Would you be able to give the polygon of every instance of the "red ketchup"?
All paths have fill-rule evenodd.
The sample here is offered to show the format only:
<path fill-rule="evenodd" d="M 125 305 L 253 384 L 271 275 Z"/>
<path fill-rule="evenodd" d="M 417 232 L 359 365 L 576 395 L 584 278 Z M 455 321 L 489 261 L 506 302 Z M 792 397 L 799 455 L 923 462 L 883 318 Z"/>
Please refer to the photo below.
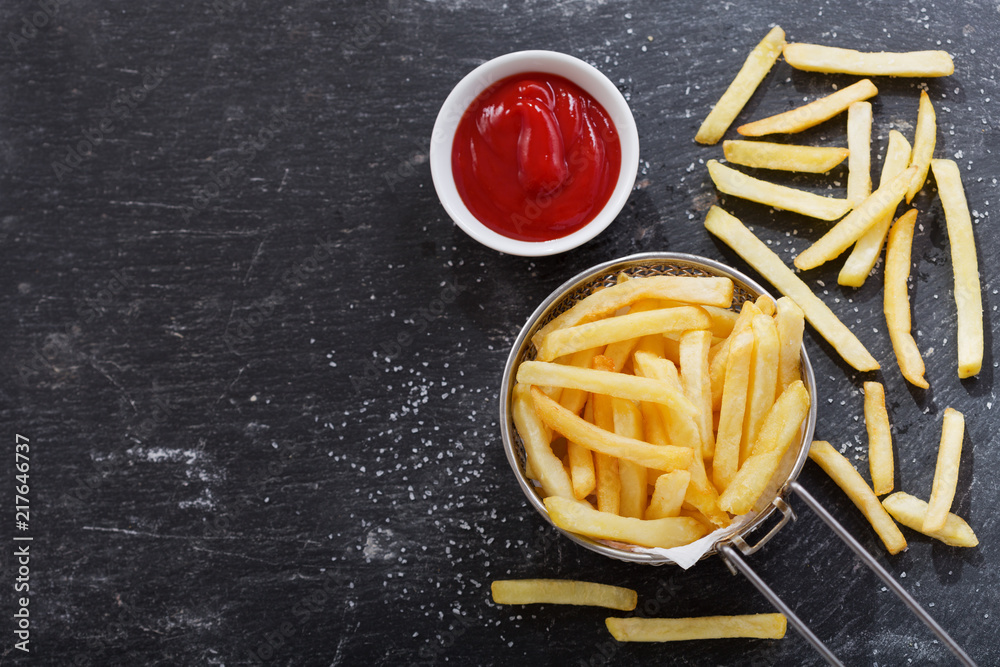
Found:
<path fill-rule="evenodd" d="M 466 110 L 458 126 L 453 143 L 452 168 L 458 192 L 471 213 L 487 227 L 504 236 L 523 241 L 547 241 L 571 234 L 592 220 L 606 204 L 615 188 L 621 164 L 621 149 L 618 134 L 605 109 L 579 86 L 560 76 L 544 73 L 525 73 L 502 79 L 478 96 Z"/>

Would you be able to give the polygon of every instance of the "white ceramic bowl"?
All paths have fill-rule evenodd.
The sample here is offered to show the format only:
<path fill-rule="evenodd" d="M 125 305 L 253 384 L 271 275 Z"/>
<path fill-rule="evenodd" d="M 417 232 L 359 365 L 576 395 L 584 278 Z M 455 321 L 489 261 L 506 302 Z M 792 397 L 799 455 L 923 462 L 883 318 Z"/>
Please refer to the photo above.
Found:
<path fill-rule="evenodd" d="M 612 82 L 596 68 L 575 57 L 552 51 L 533 50 L 510 53 L 484 63 L 461 80 L 444 102 L 435 122 L 430 148 L 430 166 L 435 189 L 446 211 L 459 227 L 480 243 L 505 253 L 522 256 L 546 256 L 570 250 L 590 240 L 608 227 L 622 209 L 633 187 L 638 167 L 639 153 L 638 135 L 634 119 L 626 101 Z M 454 135 L 463 114 L 480 93 L 497 81 L 519 73 L 544 72 L 564 77 L 588 92 L 605 109 L 618 132 L 621 148 L 621 164 L 615 188 L 603 209 L 586 225 L 569 235 L 556 239 L 538 242 L 515 240 L 493 231 L 477 219 L 467 208 L 457 190 L 452 169 L 452 151 Z"/>

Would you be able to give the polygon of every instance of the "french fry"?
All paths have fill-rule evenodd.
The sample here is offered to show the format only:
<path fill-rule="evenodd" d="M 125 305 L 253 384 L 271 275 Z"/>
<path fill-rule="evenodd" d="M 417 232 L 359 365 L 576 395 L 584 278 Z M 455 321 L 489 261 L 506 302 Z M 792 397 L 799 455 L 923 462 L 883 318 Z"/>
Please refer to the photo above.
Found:
<path fill-rule="evenodd" d="M 750 511 L 766 488 L 791 444 L 800 436 L 801 425 L 808 415 L 810 404 L 810 397 L 802 382 L 796 381 L 787 387 L 770 409 L 760 430 L 760 434 L 751 453 L 720 497 L 719 504 L 721 508 L 734 515 L 744 514 Z"/>
<path fill-rule="evenodd" d="M 910 165 L 917 167 L 917 171 L 912 177 L 906 195 L 906 202 L 910 203 L 915 195 L 923 186 L 931 163 L 936 142 L 936 115 L 932 104 L 926 91 L 921 91 Z"/>
<path fill-rule="evenodd" d="M 852 103 L 871 98 L 879 92 L 869 79 L 863 79 L 834 93 L 792 110 L 740 126 L 737 130 L 743 136 L 761 136 L 774 133 L 798 133 L 830 119 L 847 109 Z"/>
<path fill-rule="evenodd" d="M 584 581 L 547 579 L 526 579 L 522 580 L 498 580 L 491 583 L 491 592 L 494 603 L 510 605 L 539 604 L 559 604 L 604 607 L 624 611 L 634 610 L 637 603 L 637 592 L 631 589 Z"/>
<path fill-rule="evenodd" d="M 612 514 L 620 514 L 621 506 L 621 492 L 620 461 L 616 456 L 600 451 L 593 451 L 595 473 L 595 494 L 598 510 Z M 613 397 L 605 394 L 595 393 L 590 395 L 593 408 L 593 425 L 609 433 L 615 433 Z M 614 362 L 603 355 L 599 355 L 594 358 L 592 365 L 594 369 L 609 372 L 615 372 Z"/>
<path fill-rule="evenodd" d="M 580 502 L 551 495 L 543 501 L 554 524 L 565 530 L 600 539 L 612 540 L 647 547 L 671 548 L 688 544 L 708 533 L 708 529 L 696 519 L 685 517 L 673 517 L 651 520 L 623 517 L 595 510 Z"/>
<path fill-rule="evenodd" d="M 606 619 L 606 626 L 614 638 L 620 642 L 661 642 L 741 637 L 765 639 L 780 639 L 784 637 L 788 620 L 781 614 L 769 613 L 737 616 L 711 616 L 692 618 L 647 618 L 637 617 L 621 618 L 611 617 Z"/>
<path fill-rule="evenodd" d="M 901 372 L 905 379 L 916 386 L 926 389 L 930 386 L 924 377 L 925 365 L 911 333 L 911 321 L 907 282 L 910 271 L 912 242 L 917 211 L 913 208 L 897 220 L 889 234 L 889 241 L 887 245 L 884 278 L 884 311 L 891 343 Z"/>
<path fill-rule="evenodd" d="M 750 328 L 754 316 L 761 313 L 755 302 L 747 300 L 742 304 L 740 313 L 729 337 L 714 354 L 710 350 L 710 375 L 712 383 L 713 401 L 713 410 L 720 410 L 723 391 L 723 383 L 726 371 L 729 351 L 734 336 L 745 330 Z"/>
<path fill-rule="evenodd" d="M 531 464 L 532 472 L 546 494 L 573 498 L 572 484 L 560 460 L 552 451 L 550 445 L 551 433 L 532 408 L 532 400 L 527 385 L 516 384 L 513 390 L 513 406 L 512 415 L 515 426 L 523 441 L 527 460 Z"/>
<path fill-rule="evenodd" d="M 752 325 L 754 340 L 750 371 L 747 408 L 745 412 L 740 454 L 740 464 L 745 461 L 755 443 L 764 420 L 775 401 L 776 395 L 780 348 L 776 327 L 772 318 L 762 314 L 754 317 Z"/>
<path fill-rule="evenodd" d="M 710 330 L 713 336 L 721 338 L 726 338 L 731 334 L 736 322 L 738 318 L 738 314 L 732 310 L 719 308 L 710 306 L 705 306 L 701 308 L 708 314 L 711 321 Z"/>
<path fill-rule="evenodd" d="M 814 441 L 810 448 L 809 457 L 821 467 L 847 495 L 855 505 L 864 515 L 885 545 L 890 554 L 898 553 L 906 548 L 906 540 L 893 520 L 879 501 L 877 497 L 861 476 L 846 458 L 835 450 L 827 441 Z"/>
<path fill-rule="evenodd" d="M 847 129 L 849 154 L 848 163 L 847 198 L 853 208 L 859 206 L 871 193 L 871 142 L 872 108 L 870 102 L 853 102 L 848 109 Z"/>
<path fill-rule="evenodd" d="M 794 261 L 795 266 L 801 270 L 812 269 L 838 256 L 875 224 L 887 211 L 891 215 L 905 194 L 907 185 L 917 171 L 917 167 L 910 167 L 887 184 L 883 184 L 858 207 L 853 210 L 811 246 L 799 254 Z"/>
<path fill-rule="evenodd" d="M 883 499 L 882 504 L 888 512 L 897 522 L 951 546 L 964 547 L 976 547 L 979 542 L 974 532 L 965 520 L 952 513 L 948 512 L 943 529 L 936 531 L 924 532 L 924 522 L 928 507 L 925 501 L 903 492 L 897 492 Z"/>
<path fill-rule="evenodd" d="M 550 399 L 535 386 L 531 393 L 538 416 L 549 428 L 594 451 L 632 461 L 644 466 L 667 471 L 677 469 L 685 469 L 691 464 L 692 452 L 689 448 L 670 445 L 658 447 L 649 443 L 621 436 L 589 423 L 569 412 Z"/>
<path fill-rule="evenodd" d="M 849 74 L 863 76 L 925 77 L 938 77 L 951 75 L 954 71 L 954 65 L 951 57 L 947 52 L 938 50 L 909 52 L 860 52 L 855 50 L 804 43 L 789 43 L 784 46 L 783 53 L 786 62 L 794 68 L 806 71 Z"/>
<path fill-rule="evenodd" d="M 894 486 L 894 460 L 891 433 L 888 415 L 885 404 L 885 391 L 883 385 L 877 382 L 864 382 L 864 414 L 869 443 L 869 461 L 873 492 L 878 496 L 890 493 Z"/>
<path fill-rule="evenodd" d="M 942 425 L 942 430 L 932 489 L 922 531 L 933 532 L 942 530 L 952 504 L 957 486 L 958 476 L 964 433 L 964 417 L 962 413 L 949 407 L 945 409 Z"/>
<path fill-rule="evenodd" d="M 646 510 L 647 496 L 647 472 L 644 466 L 628 460 L 619 460 L 620 502 L 619 514 L 626 517 L 643 518 Z M 612 398 L 614 430 L 617 434 L 637 440 L 644 440 L 641 412 L 638 406 L 633 401 L 617 398 Z"/>
<path fill-rule="evenodd" d="M 728 162 L 754 168 L 810 173 L 826 173 L 842 162 L 849 154 L 848 148 L 807 146 L 757 141 L 735 140 L 723 141 L 724 156 Z"/>
<path fill-rule="evenodd" d="M 718 189 L 726 194 L 823 220 L 831 221 L 840 218 L 850 210 L 851 206 L 847 200 L 828 197 L 754 178 L 722 164 L 715 160 L 708 160 L 707 165 L 710 176 Z"/>
<path fill-rule="evenodd" d="M 838 276 L 838 284 L 856 287 L 861 287 L 877 261 L 893 218 L 893 212 L 889 211 L 876 221 L 874 225 L 859 238 Z M 909 143 L 902 134 L 895 130 L 890 130 L 888 145 L 879 184 L 888 182 L 906 168 L 910 160 L 911 149 Z"/>
<path fill-rule="evenodd" d="M 953 160 L 935 159 L 931 163 L 946 219 L 954 277 L 954 294 L 957 310 L 958 376 L 964 378 L 975 376 L 981 370 L 983 355 L 983 310 L 976 249 L 971 220 L 958 166 Z"/>
<path fill-rule="evenodd" d="M 685 395 L 696 407 L 698 411 L 695 419 L 701 440 L 701 450 L 703 458 L 710 458 L 714 455 L 715 441 L 712 425 L 712 399 L 708 357 L 711 340 L 710 331 L 687 331 L 680 338 L 680 372 Z"/>
<path fill-rule="evenodd" d="M 848 364 L 860 371 L 878 370 L 879 364 L 854 335 L 819 298 L 815 296 L 806 284 L 785 265 L 783 261 L 737 219 L 720 208 L 713 205 L 706 216 L 705 225 L 710 232 L 722 240 L 783 294 L 793 299 L 803 311 L 806 319 L 838 352 Z"/>
<path fill-rule="evenodd" d="M 769 317 L 773 317 L 776 312 L 776 304 L 774 299 L 767 295 L 763 294 L 756 299 L 755 303 L 762 314 Z"/>
<path fill-rule="evenodd" d="M 627 314 L 560 329 L 553 331 L 544 338 L 539 346 L 536 358 L 540 361 L 551 361 L 559 357 L 579 351 L 655 333 L 680 332 L 695 329 L 708 329 L 711 324 L 711 320 L 706 312 L 700 308 L 692 306 L 682 306 Z"/>
<path fill-rule="evenodd" d="M 679 516 L 691 475 L 687 470 L 676 470 L 660 475 L 656 480 L 654 490 L 647 507 L 644 518 L 648 520 L 675 516 Z"/>
<path fill-rule="evenodd" d="M 599 290 L 580 300 L 572 307 L 543 326 L 531 339 L 537 348 L 546 336 L 554 330 L 590 322 L 609 315 L 620 309 L 645 299 L 660 299 L 726 308 L 732 304 L 733 284 L 729 278 L 720 277 L 664 276 L 652 276 L 637 280 L 630 280 Z"/>
<path fill-rule="evenodd" d="M 621 372 L 624 368 L 633 350 L 639 342 L 640 338 L 639 337 L 609 343 L 602 354 L 614 363 L 614 370 Z M 629 308 L 629 314 L 641 313 L 659 309 L 661 301 L 653 299 L 649 299 L 637 302 Z M 655 336 L 662 340 L 662 336 Z"/>
<path fill-rule="evenodd" d="M 777 393 L 781 392 L 792 382 L 801 378 L 800 365 L 801 347 L 804 330 L 804 315 L 802 310 L 790 297 L 784 296 L 777 300 L 775 320 L 779 343 L 779 354 L 777 384 Z"/>
<path fill-rule="evenodd" d="M 641 377 L 626 375 L 610 371 L 578 368 L 549 362 L 528 361 L 521 364 L 518 369 L 517 382 L 539 386 L 559 386 L 579 389 L 595 393 L 642 401 L 648 401 L 666 405 L 693 418 L 697 410 L 681 392 L 663 383 Z"/>
<path fill-rule="evenodd" d="M 735 78 L 699 128 L 695 140 L 702 144 L 714 144 L 718 142 L 743 108 L 777 59 L 785 43 L 785 32 L 779 27 L 775 26 L 751 52 Z"/>
<path fill-rule="evenodd" d="M 713 465 L 713 483 L 720 492 L 724 492 L 737 472 L 740 461 L 740 443 L 743 431 L 743 421 L 746 408 L 753 344 L 753 333 L 748 329 L 734 335 L 728 355 Z"/>
<path fill-rule="evenodd" d="M 573 488 L 574 497 L 581 499 L 585 498 L 593 491 L 596 482 L 595 478 L 593 458 L 591 451 L 571 441 L 567 441 L 567 461 Z M 559 404 L 576 415 L 586 406 L 589 393 L 578 389 L 565 389 L 560 393 Z M 569 361 L 570 365 L 586 368 L 591 366 L 593 358 L 598 354 L 598 348 L 587 350 L 582 350 L 572 355 Z"/>

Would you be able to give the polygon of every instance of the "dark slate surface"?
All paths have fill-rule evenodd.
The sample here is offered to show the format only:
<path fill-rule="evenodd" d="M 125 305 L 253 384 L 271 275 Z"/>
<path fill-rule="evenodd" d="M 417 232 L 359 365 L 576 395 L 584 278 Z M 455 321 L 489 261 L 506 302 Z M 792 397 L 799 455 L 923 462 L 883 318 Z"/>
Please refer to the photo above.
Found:
<path fill-rule="evenodd" d="M 560 538 L 525 505 L 498 442 L 497 389 L 508 346 L 534 305 L 569 276 L 598 262 L 638 251 L 674 249 L 746 266 L 702 229 L 703 212 L 718 199 L 702 163 L 722 150 L 693 144 L 694 131 L 749 51 L 774 22 L 793 39 L 875 49 L 945 48 L 956 56 L 956 75 L 932 82 L 878 80 L 876 148 L 880 159 L 891 127 L 912 136 L 919 86 L 926 84 L 939 113 L 938 154 L 959 160 L 977 225 L 987 329 L 985 369 L 976 380 L 957 380 L 949 248 L 933 181 L 915 202 L 921 212 L 914 252 L 913 318 L 933 389 L 923 394 L 905 387 L 887 342 L 876 280 L 857 291 L 836 287 L 836 264 L 804 276 L 884 364 L 878 375 L 852 373 L 812 331 L 807 338 L 820 384 L 818 436 L 845 447 L 862 471 L 867 468 L 860 387 L 865 378 L 885 381 L 897 440 L 899 486 L 925 498 L 930 489 L 942 410 L 950 405 L 966 413 L 968 426 L 956 505 L 980 536 L 979 549 L 955 550 L 908 532 L 909 551 L 889 558 L 857 511 L 810 462 L 801 479 L 981 663 L 997 664 L 998 474 L 992 325 L 997 304 L 997 243 L 990 210 L 997 193 L 999 14 L 995 3 L 582 2 L 242 2 L 145 3 L 69 0 L 47 15 L 38 2 L 5 2 L 0 9 L 0 267 L 3 289 L 3 497 L 12 500 L 16 434 L 30 438 L 30 579 L 31 656 L 14 651 L 14 507 L 3 510 L 2 664 L 397 664 L 813 664 L 817 658 L 796 634 L 775 642 L 732 640 L 666 646 L 614 644 L 597 609 L 496 607 L 489 600 L 489 583 L 503 577 L 577 577 L 636 587 L 648 616 L 765 612 L 769 604 L 715 559 L 686 571 L 609 562 Z M 476 244 L 451 225 L 435 197 L 427 163 L 429 136 L 439 104 L 462 75 L 492 56 L 524 48 L 558 49 L 594 63 L 618 85 L 634 109 L 643 148 L 637 189 L 614 225 L 591 243 L 559 257 L 533 260 L 501 255 Z M 804 507 L 799 518 L 750 561 L 848 664 L 952 664 L 946 652 Z M 741 116 L 741 121 L 784 110 L 854 79 L 794 72 L 782 62 Z M 789 260 L 824 228 L 802 218 L 722 198 Z M 837 119 L 801 136 L 803 142 L 843 145 L 845 123 Z M 842 166 L 829 176 L 784 179 L 799 186 L 841 192 L 847 173 Z M 90 133 L 94 151 L 68 155 Z"/>

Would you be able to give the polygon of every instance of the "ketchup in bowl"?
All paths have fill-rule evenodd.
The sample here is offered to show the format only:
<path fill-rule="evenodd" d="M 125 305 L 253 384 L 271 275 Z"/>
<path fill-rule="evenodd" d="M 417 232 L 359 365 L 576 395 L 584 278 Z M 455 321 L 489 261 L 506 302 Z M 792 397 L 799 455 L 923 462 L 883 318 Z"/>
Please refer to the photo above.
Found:
<path fill-rule="evenodd" d="M 604 108 L 587 92 L 564 77 L 545 73 L 525 73 L 502 79 L 479 95 L 465 112 L 457 127 L 452 150 L 452 167 L 457 190 L 469 211 L 487 227 L 509 238 L 525 241 L 546 241 L 570 235 L 591 221 L 603 209 L 615 188 L 621 164 L 621 149 L 618 133 Z"/>

